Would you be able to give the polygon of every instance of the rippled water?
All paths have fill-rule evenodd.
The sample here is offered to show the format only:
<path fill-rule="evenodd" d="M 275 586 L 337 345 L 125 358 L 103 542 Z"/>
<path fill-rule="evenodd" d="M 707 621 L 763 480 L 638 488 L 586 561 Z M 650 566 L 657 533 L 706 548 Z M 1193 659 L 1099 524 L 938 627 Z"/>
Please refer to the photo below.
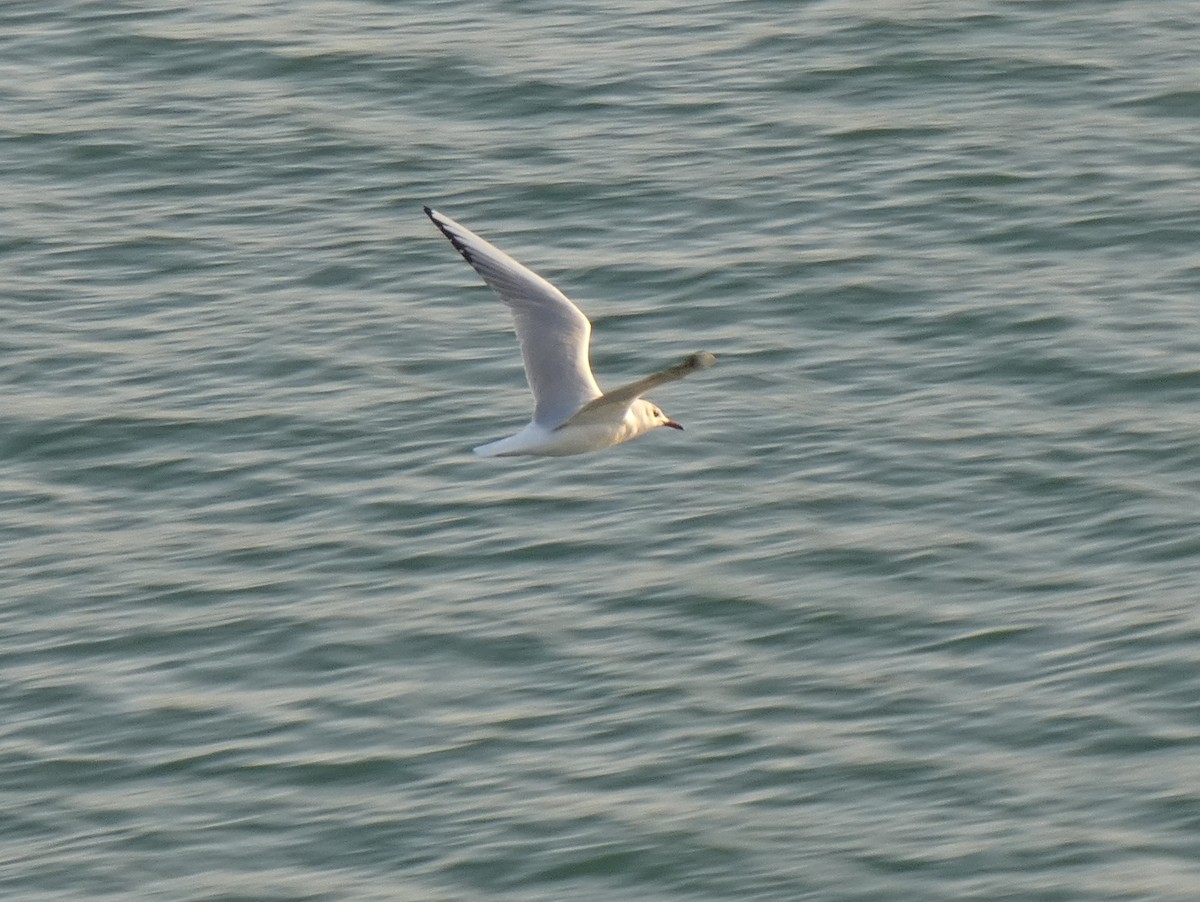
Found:
<path fill-rule="evenodd" d="M 1195 899 L 1200 880 L 1200 450 L 1200 142 L 1194 6 L 1184 2 L 772 3 L 251 2 L 175 5 L 47 1 L 0 5 L 0 318 L 0 712 L 0 893 L 11 899 Z M 545 461 L 478 461 L 467 449 L 520 428 L 530 408 L 507 313 L 420 212 L 435 205 L 556 281 L 595 322 L 593 360 L 602 384 L 615 385 L 707 347 L 719 366 L 654 395 L 688 431 L 654 435 L 599 455 Z"/>

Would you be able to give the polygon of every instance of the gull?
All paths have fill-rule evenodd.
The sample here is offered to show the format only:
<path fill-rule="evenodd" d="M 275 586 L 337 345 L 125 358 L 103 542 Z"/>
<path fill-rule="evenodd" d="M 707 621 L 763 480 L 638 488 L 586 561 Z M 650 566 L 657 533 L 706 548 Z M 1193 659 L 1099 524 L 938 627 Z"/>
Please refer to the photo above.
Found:
<path fill-rule="evenodd" d="M 527 381 L 535 399 L 532 421 L 514 435 L 473 448 L 482 457 L 527 455 L 560 456 L 596 451 L 627 441 L 663 425 L 681 431 L 683 426 L 668 417 L 657 405 L 642 397 L 648 391 L 713 365 L 715 356 L 705 351 L 695 352 L 679 363 L 605 394 L 598 385 L 589 365 L 590 321 L 558 288 L 452 219 L 426 206 L 425 214 L 511 310 L 522 353 Z"/>

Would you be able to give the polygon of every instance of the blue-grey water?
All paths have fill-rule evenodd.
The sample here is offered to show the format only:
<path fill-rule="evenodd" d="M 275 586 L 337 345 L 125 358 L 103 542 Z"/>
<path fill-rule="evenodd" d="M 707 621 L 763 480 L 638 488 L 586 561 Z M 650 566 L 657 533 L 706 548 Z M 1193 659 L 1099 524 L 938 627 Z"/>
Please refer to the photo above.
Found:
<path fill-rule="evenodd" d="M 17 900 L 1196 900 L 1200 890 L 1200 23 L 1194 2 L 815 2 L 216 0 L 202 3 L 6 0 L 0 21 L 0 897 Z M 479 461 L 468 448 L 518 430 L 531 409 L 507 312 L 420 212 L 428 202 L 550 277 L 592 317 L 596 373 L 610 387 L 707 348 L 719 365 L 652 396 L 685 425 L 590 457 Z"/>

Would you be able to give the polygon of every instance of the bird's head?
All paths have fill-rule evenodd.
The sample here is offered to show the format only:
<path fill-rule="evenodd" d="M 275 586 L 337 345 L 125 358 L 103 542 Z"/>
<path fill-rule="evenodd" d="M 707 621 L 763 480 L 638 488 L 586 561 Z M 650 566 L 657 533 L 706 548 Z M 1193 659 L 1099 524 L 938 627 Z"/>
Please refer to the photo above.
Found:
<path fill-rule="evenodd" d="M 654 403 L 645 399 L 638 399 L 633 403 L 631 411 L 639 423 L 639 431 L 646 431 L 663 425 L 677 430 L 683 430 L 683 425 L 671 419 Z"/>

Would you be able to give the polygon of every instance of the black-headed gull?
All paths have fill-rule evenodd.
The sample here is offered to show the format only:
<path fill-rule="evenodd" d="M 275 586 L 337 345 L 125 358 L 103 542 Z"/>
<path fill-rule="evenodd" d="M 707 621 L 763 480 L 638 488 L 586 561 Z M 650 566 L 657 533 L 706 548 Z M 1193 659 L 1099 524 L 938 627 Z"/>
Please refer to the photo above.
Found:
<path fill-rule="evenodd" d="M 529 384 L 535 403 L 532 421 L 515 435 L 474 448 L 475 453 L 485 457 L 523 455 L 562 456 L 599 450 L 633 439 L 659 426 L 683 428 L 642 395 L 656 387 L 710 366 L 716 361 L 714 355 L 704 351 L 694 353 L 680 363 L 607 393 L 600 390 L 589 365 L 590 321 L 559 289 L 486 241 L 443 214 L 425 206 L 425 213 L 512 311 Z"/>

